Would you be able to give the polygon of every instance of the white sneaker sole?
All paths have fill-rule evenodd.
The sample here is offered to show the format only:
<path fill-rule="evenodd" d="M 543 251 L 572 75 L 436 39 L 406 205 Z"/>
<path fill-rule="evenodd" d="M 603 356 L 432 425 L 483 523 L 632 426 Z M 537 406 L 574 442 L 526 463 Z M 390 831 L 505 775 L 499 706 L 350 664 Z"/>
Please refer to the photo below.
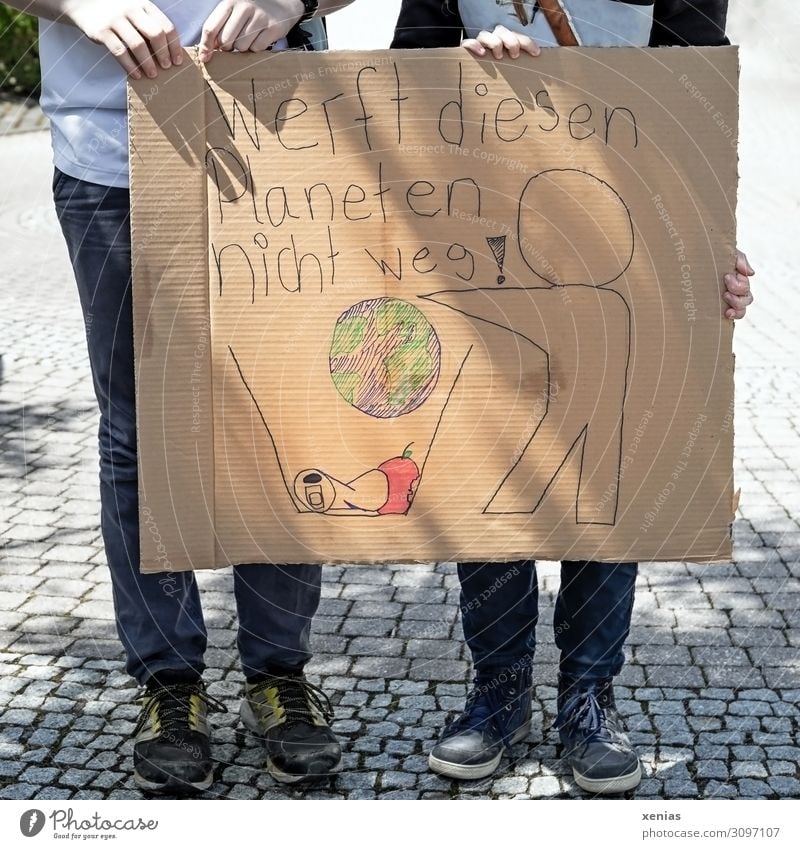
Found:
<path fill-rule="evenodd" d="M 429 768 L 434 772 L 441 775 L 459 780 L 475 780 L 487 777 L 496 771 L 502 759 L 503 752 L 502 749 L 495 758 L 488 762 L 476 765 L 459 764 L 439 759 L 430 752 L 428 762 Z M 510 741 L 512 745 L 522 741 L 530 732 L 531 724 L 529 720 L 521 726 L 512 737 Z"/>
<path fill-rule="evenodd" d="M 134 782 L 139 789 L 152 793 L 169 794 L 178 795 L 195 791 L 200 792 L 208 790 L 213 783 L 214 776 L 212 768 L 211 773 L 204 779 L 199 782 L 186 782 L 175 779 L 170 779 L 163 783 L 152 782 L 142 777 L 138 772 L 134 771 Z"/>
<path fill-rule="evenodd" d="M 594 794 L 612 794 L 621 793 L 633 789 L 638 786 L 642 778 L 641 764 L 638 764 L 635 770 L 626 775 L 605 779 L 592 779 L 581 776 L 573 767 L 573 774 L 575 782 L 581 789 Z"/>

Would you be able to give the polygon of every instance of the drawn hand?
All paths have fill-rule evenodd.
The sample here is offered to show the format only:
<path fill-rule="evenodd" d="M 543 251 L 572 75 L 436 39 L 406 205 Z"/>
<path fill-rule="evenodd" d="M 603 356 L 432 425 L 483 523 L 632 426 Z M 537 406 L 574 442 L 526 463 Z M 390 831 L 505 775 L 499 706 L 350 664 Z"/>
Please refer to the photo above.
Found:
<path fill-rule="evenodd" d="M 538 44 L 531 38 L 523 34 L 514 32 L 501 25 L 497 25 L 491 34 L 487 31 L 481 31 L 477 37 L 463 40 L 461 46 L 480 58 L 486 55 L 487 49 L 490 50 L 495 59 L 502 59 L 506 50 L 511 59 L 517 59 L 523 51 L 532 56 L 538 56 L 541 50 Z"/>
<path fill-rule="evenodd" d="M 725 274 L 723 278 L 727 289 L 722 295 L 728 306 L 725 313 L 725 317 L 732 320 L 744 318 L 748 305 L 753 303 L 754 298 L 751 292 L 749 278 L 755 274 L 744 253 L 738 250 L 734 272 Z"/>
<path fill-rule="evenodd" d="M 299 0 L 223 0 L 212 10 L 203 27 L 199 51 L 199 60 L 209 62 L 215 49 L 226 51 L 248 51 L 255 52 L 267 50 L 277 41 L 285 36 L 304 14 L 304 4 Z"/>
<path fill-rule="evenodd" d="M 105 46 L 130 76 L 135 79 L 140 79 L 143 73 L 151 79 L 157 76 L 159 66 L 164 69 L 181 64 L 183 55 L 177 32 L 174 25 L 154 3 L 140 0 L 75 0 L 66 4 L 64 10 L 65 18 L 80 29 L 90 40 Z"/>

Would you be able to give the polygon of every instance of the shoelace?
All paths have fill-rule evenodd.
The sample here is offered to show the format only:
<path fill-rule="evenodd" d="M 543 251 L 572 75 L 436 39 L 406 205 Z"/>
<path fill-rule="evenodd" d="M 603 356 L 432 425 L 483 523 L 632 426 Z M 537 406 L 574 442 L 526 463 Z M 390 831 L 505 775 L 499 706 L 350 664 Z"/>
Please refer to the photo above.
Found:
<path fill-rule="evenodd" d="M 273 688 L 277 690 L 280 703 L 285 712 L 286 725 L 297 722 L 305 722 L 309 724 L 314 724 L 314 710 L 318 711 L 324 718 L 326 722 L 330 722 L 334 715 L 334 709 L 328 697 L 323 690 L 302 677 L 288 676 L 268 676 L 259 685 L 259 689 L 265 690 Z"/>
<path fill-rule="evenodd" d="M 510 724 L 510 717 L 514 712 L 507 710 L 512 698 L 518 695 L 518 689 L 511 690 L 507 685 L 500 684 L 493 678 L 476 677 L 471 690 L 467 697 L 464 712 L 449 726 L 453 731 L 470 730 L 480 730 L 491 724 L 500 736 L 503 747 L 510 752 L 510 740 L 515 730 Z"/>
<path fill-rule="evenodd" d="M 203 702 L 209 712 L 227 713 L 227 707 L 221 702 L 208 694 L 201 683 L 178 683 L 167 685 L 159 685 L 153 688 L 143 688 L 137 693 L 136 700 L 148 707 L 155 703 L 162 731 L 185 730 L 188 725 L 191 695 L 195 695 Z M 138 735 L 149 719 L 151 711 L 147 709 L 142 711 L 133 733 Z"/>
<path fill-rule="evenodd" d="M 599 684 L 591 684 L 586 688 L 574 693 L 563 705 L 552 725 L 552 729 L 558 731 L 563 730 L 570 737 L 580 736 L 585 744 L 599 740 L 613 742 L 614 738 L 608 729 L 606 709 L 600 704 L 598 697 Z"/>

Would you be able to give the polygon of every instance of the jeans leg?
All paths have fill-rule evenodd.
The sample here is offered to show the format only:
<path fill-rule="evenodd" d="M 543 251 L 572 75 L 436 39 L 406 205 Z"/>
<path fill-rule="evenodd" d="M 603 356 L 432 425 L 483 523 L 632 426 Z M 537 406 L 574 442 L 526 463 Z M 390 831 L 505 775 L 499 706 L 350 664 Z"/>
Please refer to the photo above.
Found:
<path fill-rule="evenodd" d="M 129 223 L 130 201 L 128 191 L 81 181 L 56 171 L 53 183 L 55 205 L 75 275 L 84 318 L 93 383 L 100 411 L 99 441 L 100 465 L 101 526 L 112 585 L 117 630 L 127 656 L 127 671 L 142 684 L 152 672 L 168 669 L 191 669 L 202 672 L 206 637 L 197 586 L 192 573 L 139 574 L 139 537 L 131 284 L 131 253 Z"/>
<path fill-rule="evenodd" d="M 457 568 L 461 586 L 460 604 L 464 634 L 472 655 L 475 669 L 480 672 L 499 670 L 521 662 L 531 664 L 535 649 L 535 632 L 538 615 L 538 586 L 535 561 L 529 560 L 505 563 L 460 563 Z"/>
<path fill-rule="evenodd" d="M 266 671 L 301 670 L 311 656 L 310 643 L 311 623 L 319 604 L 321 589 L 321 567 L 313 565 L 279 565 L 253 564 L 234 567 L 234 588 L 239 619 L 238 647 L 245 676 L 252 678 Z"/>
<path fill-rule="evenodd" d="M 561 652 L 560 671 L 569 675 L 589 679 L 599 679 L 617 675 L 623 667 L 625 658 L 623 646 L 630 630 L 638 563 L 561 562 L 561 583 L 554 611 L 555 643 Z"/>

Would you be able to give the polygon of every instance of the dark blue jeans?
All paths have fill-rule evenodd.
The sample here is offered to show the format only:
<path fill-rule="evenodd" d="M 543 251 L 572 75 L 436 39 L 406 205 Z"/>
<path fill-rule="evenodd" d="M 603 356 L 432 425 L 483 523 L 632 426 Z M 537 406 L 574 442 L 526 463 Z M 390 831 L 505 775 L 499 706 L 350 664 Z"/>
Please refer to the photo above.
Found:
<path fill-rule="evenodd" d="M 139 574 L 139 533 L 131 287 L 130 202 L 128 189 L 111 188 L 76 179 L 56 170 L 53 183 L 55 205 L 75 275 L 84 317 L 94 387 L 100 410 L 99 434 L 101 514 L 102 531 L 111 578 L 117 628 L 127 656 L 127 671 L 141 683 L 155 672 L 167 669 L 203 671 L 207 637 L 197 584 L 192 572 Z M 239 621 L 238 648 L 245 675 L 254 676 L 267 670 L 300 669 L 310 657 L 310 624 L 319 604 L 321 567 L 308 565 L 287 566 L 254 564 L 234 566 L 234 590 Z"/>
<path fill-rule="evenodd" d="M 561 672 L 587 681 L 617 675 L 625 664 L 623 646 L 630 629 L 637 570 L 637 563 L 561 562 L 561 583 L 554 610 L 554 626 L 555 642 L 561 653 L 559 667 Z M 458 569 L 461 586 L 461 607 L 463 628 L 477 671 L 491 673 L 505 668 L 530 664 L 534 656 L 538 615 L 538 585 L 535 562 L 530 560 L 499 564 L 460 563 Z"/>

